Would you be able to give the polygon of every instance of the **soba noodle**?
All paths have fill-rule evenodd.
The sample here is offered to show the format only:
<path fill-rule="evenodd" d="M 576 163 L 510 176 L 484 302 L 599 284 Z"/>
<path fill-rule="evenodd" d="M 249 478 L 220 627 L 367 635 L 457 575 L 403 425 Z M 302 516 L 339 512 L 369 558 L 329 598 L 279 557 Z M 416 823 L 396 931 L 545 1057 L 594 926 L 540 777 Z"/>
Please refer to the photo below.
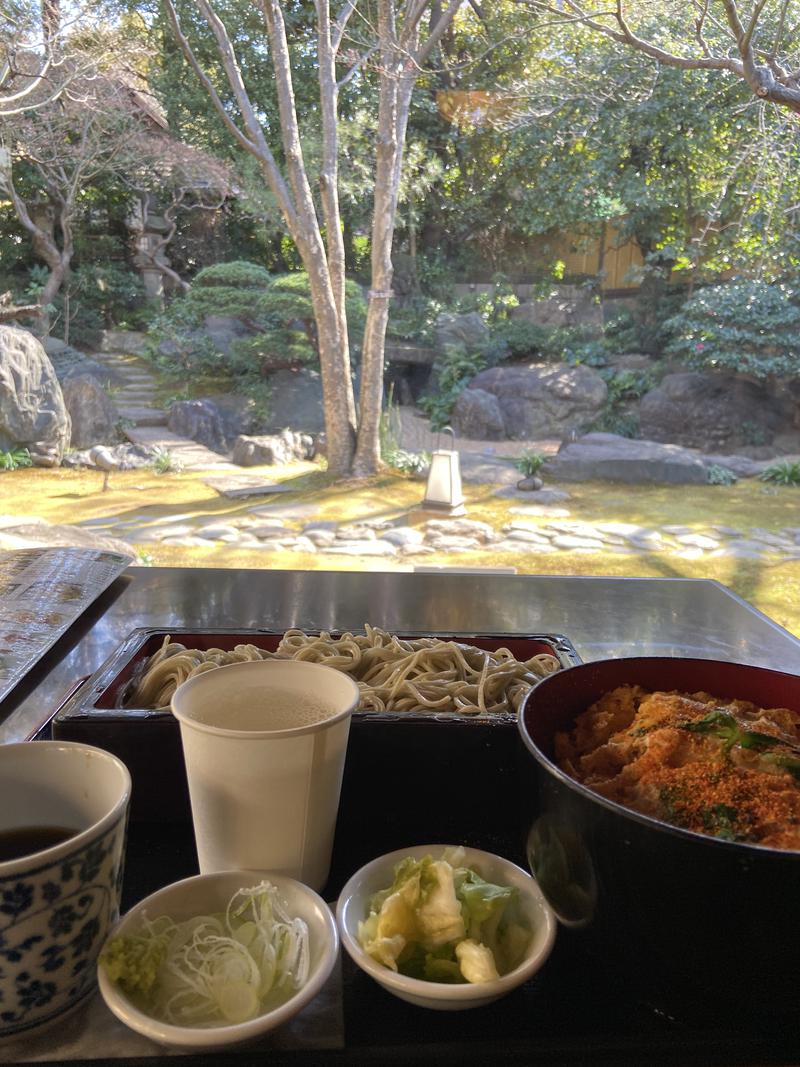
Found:
<path fill-rule="evenodd" d="M 360 710 L 403 712 L 423 710 L 455 712 L 464 715 L 493 714 L 516 711 L 532 685 L 561 666 L 554 656 L 542 653 L 520 663 L 506 647 L 490 651 L 457 642 L 431 638 L 403 639 L 366 624 L 364 634 L 308 635 L 298 629 L 287 630 L 274 654 L 249 644 L 236 645 L 231 651 L 189 649 L 167 637 L 158 652 L 153 655 L 125 700 L 126 706 L 166 709 L 177 686 L 190 677 L 225 664 L 255 659 L 290 658 L 318 662 L 350 674 L 358 684 L 361 692 Z"/>

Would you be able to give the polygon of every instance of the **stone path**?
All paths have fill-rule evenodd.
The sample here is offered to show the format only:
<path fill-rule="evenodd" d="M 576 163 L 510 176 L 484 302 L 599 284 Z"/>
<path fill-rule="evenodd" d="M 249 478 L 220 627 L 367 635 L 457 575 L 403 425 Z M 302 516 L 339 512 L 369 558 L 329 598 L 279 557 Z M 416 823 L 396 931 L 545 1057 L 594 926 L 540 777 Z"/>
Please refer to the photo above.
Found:
<path fill-rule="evenodd" d="M 510 565 L 519 554 L 550 555 L 562 552 L 599 552 L 633 556 L 646 553 L 694 561 L 719 558 L 800 560 L 800 527 L 787 528 L 779 533 L 759 529 L 746 532 L 730 527 L 712 524 L 700 530 L 678 525 L 667 525 L 657 528 L 622 522 L 587 522 L 571 518 L 567 506 L 525 503 L 511 508 L 513 518 L 499 529 L 480 521 L 467 518 L 425 518 L 422 513 L 400 513 L 392 519 L 339 522 L 314 518 L 314 505 L 277 503 L 249 506 L 242 515 L 223 521 L 187 513 L 154 520 L 143 514 L 121 522 L 99 519 L 90 523 L 100 533 L 115 536 L 137 545 L 160 544 L 169 546 L 256 550 L 265 554 L 285 551 L 351 557 L 355 559 L 380 558 L 388 564 L 406 565 L 426 556 L 458 557 L 465 563 L 478 552 L 507 558 Z"/>
<path fill-rule="evenodd" d="M 92 358 L 114 370 L 116 379 L 122 383 L 114 391 L 113 399 L 121 418 L 125 435 L 131 442 L 151 449 L 169 453 L 182 469 L 233 470 L 239 469 L 215 452 L 196 442 L 179 436 L 167 430 L 168 413 L 156 403 L 158 388 L 155 378 L 146 363 L 136 357 L 120 353 L 99 353 Z"/>

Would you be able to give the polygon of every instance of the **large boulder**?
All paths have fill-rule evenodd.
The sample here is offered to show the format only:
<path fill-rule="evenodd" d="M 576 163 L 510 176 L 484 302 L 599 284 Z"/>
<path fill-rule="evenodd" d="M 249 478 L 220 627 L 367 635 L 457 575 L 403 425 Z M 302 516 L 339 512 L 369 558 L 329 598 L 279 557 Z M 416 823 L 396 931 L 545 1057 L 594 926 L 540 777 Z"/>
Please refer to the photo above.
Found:
<path fill-rule="evenodd" d="M 124 383 L 124 374 L 116 368 L 100 362 L 57 338 L 47 337 L 42 340 L 43 346 L 52 364 L 59 382 L 63 383 L 70 378 L 92 375 L 106 389 L 112 385 L 120 385 Z"/>
<path fill-rule="evenodd" d="M 280 370 L 269 376 L 270 389 L 269 414 L 264 427 L 266 432 L 275 433 L 288 426 L 307 433 L 320 433 L 324 428 L 324 421 L 322 387 L 319 371 L 304 368 L 299 370 Z"/>
<path fill-rule="evenodd" d="M 97 444 L 117 443 L 119 436 L 119 428 L 120 415 L 116 407 L 98 379 L 88 374 L 68 377 L 62 384 L 62 391 L 65 404 L 71 420 L 71 431 L 70 444 L 72 448 L 85 449 Z"/>
<path fill-rule="evenodd" d="M 468 349 L 479 348 L 487 339 L 489 332 L 488 328 L 478 312 L 458 313 L 449 313 L 443 312 L 438 316 L 435 327 L 436 340 L 439 348 L 444 349 L 448 347 L 463 347 Z"/>
<path fill-rule="evenodd" d="M 769 393 L 765 385 L 730 375 L 694 372 L 680 372 L 665 376 L 658 387 L 645 395 L 640 402 L 639 417 L 642 436 L 655 441 L 670 442 L 707 451 L 723 451 L 756 444 L 768 444 L 784 425 L 791 424 L 791 400 L 788 396 L 782 401 Z"/>
<path fill-rule="evenodd" d="M 273 435 L 250 436 L 242 435 L 235 440 L 233 451 L 233 462 L 242 466 L 271 465 L 282 465 L 296 461 L 310 459 L 315 455 L 314 440 L 309 434 L 297 433 L 285 428 L 279 434 Z"/>
<path fill-rule="evenodd" d="M 52 365 L 40 342 L 29 332 L 12 326 L 0 325 L 0 449 L 27 448 L 35 466 L 58 466 L 69 443 L 71 427 L 61 388 Z"/>
<path fill-rule="evenodd" d="M 220 418 L 225 441 L 230 445 L 240 434 L 251 434 L 256 430 L 259 417 L 256 402 L 250 397 L 235 393 L 226 393 L 198 398 L 212 404 L 218 413 Z"/>
<path fill-rule="evenodd" d="M 497 397 L 491 393 L 479 388 L 464 389 L 456 401 L 451 416 L 451 421 L 456 434 L 460 437 L 479 440 L 503 440 L 506 436 L 503 414 Z"/>
<path fill-rule="evenodd" d="M 603 409 L 607 396 L 607 385 L 596 371 L 584 365 L 530 363 L 498 366 L 482 371 L 469 383 L 468 390 L 481 390 L 495 397 L 502 415 L 505 438 L 525 440 L 554 436 L 565 436 L 594 421 Z"/>
<path fill-rule="evenodd" d="M 531 299 L 525 300 L 510 312 L 513 318 L 524 320 L 543 327 L 588 326 L 600 330 L 603 324 L 603 314 L 602 307 L 592 289 L 583 286 L 564 285 L 553 288 L 551 295 L 544 298 L 536 298 L 531 293 Z"/>
<path fill-rule="evenodd" d="M 222 417 L 215 404 L 208 400 L 175 401 L 171 406 L 168 419 L 168 429 L 178 436 L 195 441 L 212 450 L 222 453 L 228 451 Z"/>
<path fill-rule="evenodd" d="M 569 481 L 605 480 L 638 484 L 660 483 L 675 484 L 707 484 L 708 477 L 706 465 L 696 453 L 676 445 L 630 439 L 607 433 L 589 433 L 562 446 L 557 455 L 548 459 L 543 470 L 548 478 Z"/>

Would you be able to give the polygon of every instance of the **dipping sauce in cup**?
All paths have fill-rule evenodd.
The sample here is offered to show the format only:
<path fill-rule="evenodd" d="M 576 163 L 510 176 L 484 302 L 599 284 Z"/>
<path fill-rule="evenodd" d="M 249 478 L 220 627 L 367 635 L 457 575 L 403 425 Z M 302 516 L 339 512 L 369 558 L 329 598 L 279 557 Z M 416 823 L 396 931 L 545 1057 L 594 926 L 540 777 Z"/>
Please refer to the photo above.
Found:
<path fill-rule="evenodd" d="M 199 674 L 180 685 L 172 697 L 172 710 L 180 724 L 200 871 L 204 874 L 227 870 L 263 870 L 288 875 L 318 890 L 324 886 L 329 872 L 351 716 L 359 701 L 358 685 L 348 675 L 320 664 L 294 660 L 265 660 L 232 664 Z"/>
<path fill-rule="evenodd" d="M 97 957 L 109 931 L 119 916 L 125 836 L 131 781 L 127 768 L 116 756 L 92 746 L 62 741 L 35 741 L 0 746 L 0 1039 L 24 1033 L 55 1018 L 79 1003 L 95 986 Z"/>

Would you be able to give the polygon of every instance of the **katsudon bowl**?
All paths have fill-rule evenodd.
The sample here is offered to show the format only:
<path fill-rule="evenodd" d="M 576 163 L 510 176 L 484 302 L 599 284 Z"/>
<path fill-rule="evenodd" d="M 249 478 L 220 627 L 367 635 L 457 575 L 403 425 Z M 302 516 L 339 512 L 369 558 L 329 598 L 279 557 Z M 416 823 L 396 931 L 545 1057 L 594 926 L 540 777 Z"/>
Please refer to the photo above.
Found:
<path fill-rule="evenodd" d="M 783 707 L 800 712 L 800 676 L 742 664 L 710 660 L 649 657 L 587 663 L 547 678 L 529 694 L 519 713 L 519 732 L 531 757 L 530 798 L 536 814 L 528 835 L 528 865 L 562 924 L 572 929 L 597 968 L 598 981 L 612 981 L 627 995 L 687 1021 L 732 1020 L 747 1024 L 797 1014 L 798 994 L 794 979 L 800 952 L 800 853 L 730 840 L 682 828 L 636 812 L 591 791 L 560 768 L 555 755 L 554 735 L 572 728 L 577 716 L 614 688 L 631 683 L 652 691 L 705 692 L 716 697 L 749 701 L 763 708 Z"/>

